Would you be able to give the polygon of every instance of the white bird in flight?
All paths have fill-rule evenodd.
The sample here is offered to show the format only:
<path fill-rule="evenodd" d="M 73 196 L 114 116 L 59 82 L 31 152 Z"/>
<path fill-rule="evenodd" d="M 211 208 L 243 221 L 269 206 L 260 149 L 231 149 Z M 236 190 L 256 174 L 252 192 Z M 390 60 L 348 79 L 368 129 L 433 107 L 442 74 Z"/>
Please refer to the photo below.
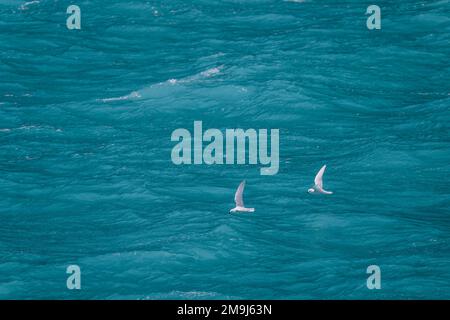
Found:
<path fill-rule="evenodd" d="M 308 192 L 312 194 L 312 193 L 331 194 L 334 192 L 324 190 L 323 187 L 323 175 L 326 168 L 326 165 L 324 165 L 319 171 L 316 175 L 314 181 L 315 184 L 312 188 L 308 189 Z"/>
<path fill-rule="evenodd" d="M 247 208 L 244 206 L 243 197 L 243 193 L 245 185 L 245 180 L 241 182 L 237 190 L 236 191 L 234 199 L 235 201 L 236 207 L 230 210 L 230 213 L 235 212 L 253 212 L 256 210 L 253 208 Z"/>

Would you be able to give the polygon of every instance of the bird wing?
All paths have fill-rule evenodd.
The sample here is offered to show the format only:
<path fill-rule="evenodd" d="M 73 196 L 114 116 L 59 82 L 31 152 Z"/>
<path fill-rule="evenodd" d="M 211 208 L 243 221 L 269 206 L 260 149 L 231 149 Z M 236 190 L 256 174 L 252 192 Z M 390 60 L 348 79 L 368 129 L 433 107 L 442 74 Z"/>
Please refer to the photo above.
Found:
<path fill-rule="evenodd" d="M 323 175 L 326 168 L 326 165 L 324 165 L 319 171 L 316 175 L 314 180 L 315 186 L 316 184 L 319 188 L 323 188 Z"/>
<path fill-rule="evenodd" d="M 245 185 L 245 180 L 241 182 L 237 190 L 236 189 L 235 198 L 234 196 L 235 203 L 237 207 L 244 207 L 243 197 L 243 193 Z"/>

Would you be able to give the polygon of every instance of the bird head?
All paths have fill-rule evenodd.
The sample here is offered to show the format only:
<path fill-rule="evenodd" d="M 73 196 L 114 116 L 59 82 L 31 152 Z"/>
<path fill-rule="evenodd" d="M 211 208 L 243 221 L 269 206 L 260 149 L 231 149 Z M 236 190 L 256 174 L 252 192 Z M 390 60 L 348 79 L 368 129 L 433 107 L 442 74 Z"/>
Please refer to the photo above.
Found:
<path fill-rule="evenodd" d="M 316 191 L 312 188 L 309 188 L 308 191 L 308 193 L 313 193 Z"/>

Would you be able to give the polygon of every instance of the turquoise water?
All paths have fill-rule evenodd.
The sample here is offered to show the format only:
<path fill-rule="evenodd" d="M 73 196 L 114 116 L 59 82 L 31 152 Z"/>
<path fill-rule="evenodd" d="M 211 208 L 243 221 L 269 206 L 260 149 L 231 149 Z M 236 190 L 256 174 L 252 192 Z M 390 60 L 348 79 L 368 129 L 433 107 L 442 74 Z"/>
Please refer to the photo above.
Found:
<path fill-rule="evenodd" d="M 401 299 L 450 298 L 450 124 L 450 1 L 235 1 L 36 1 L 25 5 L 25 1 L 0 0 L 0 299 L 56 298 L 61 299 L 218 299 L 222 298 L 299 299 Z M 194 120 L 203 121 L 203 128 L 278 128 L 280 132 L 280 167 L 278 175 L 261 176 L 258 165 L 173 165 L 171 132 L 179 127 L 192 131 Z M 229 215 L 236 186 L 246 178 L 245 202 L 257 210 L 251 215 Z M 326 164 L 325 185 L 333 196 L 312 196 L 306 192 L 321 165 Z M 382 11 L 382 30 L 367 30 L 365 12 L 369 4 L 378 4 Z M 81 7 L 81 30 L 66 29 L 66 7 L 72 3 Z M 81 290 L 66 289 L 66 266 L 75 264 L 81 267 Z M 381 268 L 381 290 L 368 290 L 366 268 L 373 263 Z"/>

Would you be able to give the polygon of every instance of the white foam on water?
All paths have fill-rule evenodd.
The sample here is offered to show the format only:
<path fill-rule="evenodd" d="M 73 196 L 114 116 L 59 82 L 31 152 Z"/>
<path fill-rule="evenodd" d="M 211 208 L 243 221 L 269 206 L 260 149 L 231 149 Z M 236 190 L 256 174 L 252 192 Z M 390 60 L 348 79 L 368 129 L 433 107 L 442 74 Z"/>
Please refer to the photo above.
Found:
<path fill-rule="evenodd" d="M 284 2 L 288 2 L 301 3 L 307 2 L 309 0 L 284 0 Z"/>
<path fill-rule="evenodd" d="M 209 78 L 217 75 L 221 73 L 221 69 L 223 68 L 223 65 L 219 65 L 221 66 L 211 68 L 194 75 L 179 79 L 172 78 L 165 81 L 154 84 L 146 88 L 141 89 L 137 91 L 134 91 L 127 95 L 118 97 L 106 98 L 101 99 L 97 99 L 97 101 L 108 102 L 120 101 L 137 99 L 142 98 L 142 93 L 157 87 L 168 85 L 172 86 L 176 85 L 185 84 L 197 81 L 203 78 Z"/>
<path fill-rule="evenodd" d="M 142 97 L 141 96 L 138 92 L 134 91 L 133 92 L 127 95 L 118 97 L 108 98 L 101 99 L 99 100 L 103 102 L 120 101 L 134 99 Z"/>
<path fill-rule="evenodd" d="M 39 1 L 36 0 L 32 1 L 26 2 L 19 7 L 19 10 L 26 10 L 29 8 L 27 7 L 33 4 L 37 4 L 41 2 Z"/>

